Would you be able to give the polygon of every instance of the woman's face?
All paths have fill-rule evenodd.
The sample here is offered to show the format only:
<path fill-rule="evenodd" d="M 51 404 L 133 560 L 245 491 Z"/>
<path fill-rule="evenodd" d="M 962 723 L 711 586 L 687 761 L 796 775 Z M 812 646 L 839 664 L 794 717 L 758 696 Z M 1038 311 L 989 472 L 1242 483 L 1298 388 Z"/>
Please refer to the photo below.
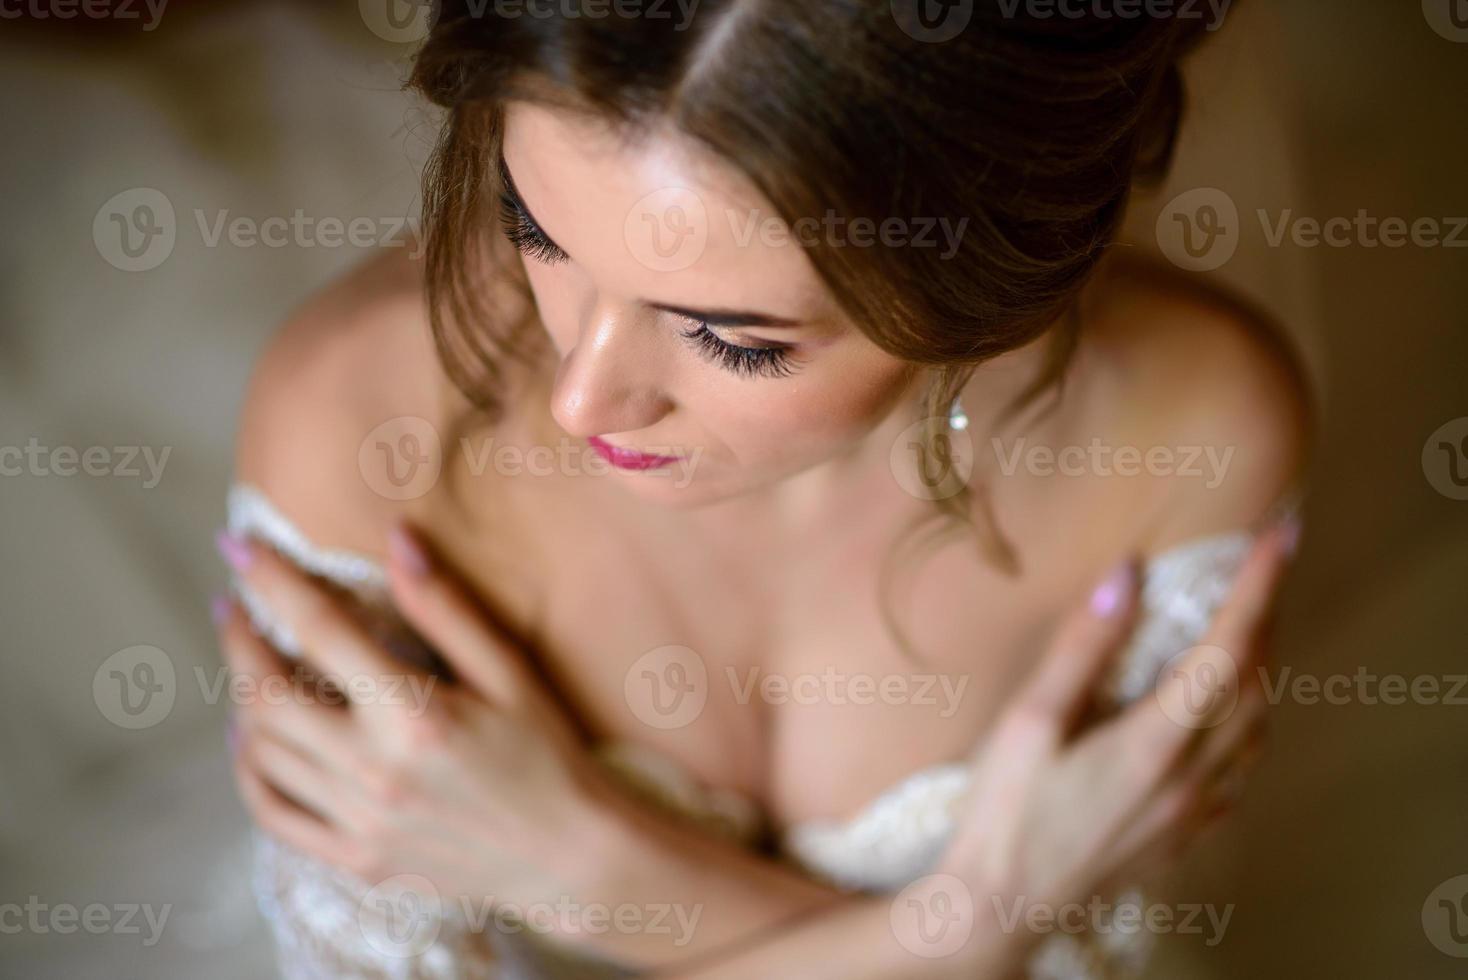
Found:
<path fill-rule="evenodd" d="M 756 490 L 853 451 L 911 390 L 915 375 L 905 363 L 879 349 L 841 313 L 796 243 L 739 173 L 674 132 L 629 142 L 622 132 L 578 115 L 517 101 L 507 109 L 503 162 L 514 187 L 506 214 L 543 321 L 560 359 L 553 386 L 551 414 L 568 435 L 626 450 L 680 459 L 643 469 L 612 467 L 613 478 L 650 499 L 677 505 L 705 504 Z"/>

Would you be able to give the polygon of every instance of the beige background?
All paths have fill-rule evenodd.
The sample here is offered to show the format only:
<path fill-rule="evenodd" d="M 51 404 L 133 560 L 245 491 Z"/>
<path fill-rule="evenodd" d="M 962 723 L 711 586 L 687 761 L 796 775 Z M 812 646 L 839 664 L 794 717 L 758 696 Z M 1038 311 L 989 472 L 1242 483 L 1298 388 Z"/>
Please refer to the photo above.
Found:
<path fill-rule="evenodd" d="M 361 256 L 355 248 L 208 247 L 195 217 L 292 215 L 390 220 L 415 213 L 415 172 L 432 129 L 398 89 L 407 48 L 376 39 L 347 2 L 335 16 L 272 3 L 179 5 L 149 34 L 133 26 L 0 24 L 0 113 L 8 142 L 0 168 L 0 446 L 146 446 L 171 452 L 157 488 L 123 477 L 0 476 L 0 677 L 0 902 L 172 904 L 162 941 L 150 948 L 133 935 L 0 934 L 0 975 L 36 977 L 265 977 L 271 958 L 245 880 L 244 815 L 232 793 L 222 735 L 223 705 L 206 703 L 193 669 L 216 670 L 206 599 L 224 582 L 210 540 L 221 519 L 233 426 L 248 368 L 271 327 L 312 289 Z M 1326 401 L 1303 557 L 1288 594 L 1281 659 L 1298 673 L 1444 675 L 1467 672 L 1468 505 L 1435 492 L 1422 465 L 1423 444 L 1440 425 L 1468 414 L 1468 249 L 1268 246 L 1255 214 L 1440 218 L 1466 214 L 1468 46 L 1437 35 L 1416 3 L 1297 1 L 1238 9 L 1193 67 L 1196 100 L 1181 160 L 1169 188 L 1138 206 L 1129 240 L 1153 249 L 1156 213 L 1181 190 L 1215 187 L 1239 208 L 1239 252 L 1216 273 L 1277 313 L 1305 349 Z M 1422 922 L 1423 903 L 1441 882 L 1468 871 L 1468 706 L 1286 703 L 1277 708 L 1275 744 L 1237 819 L 1177 875 L 1175 900 L 1236 905 L 1224 941 L 1210 949 L 1195 936 L 1162 936 L 1153 977 L 1456 977 L 1468 965 L 1435 949 Z M 93 218 L 112 195 L 140 186 L 162 191 L 177 212 L 177 246 L 150 272 L 124 272 L 105 262 L 92 236 Z M 178 696 L 166 720 L 134 732 L 110 723 L 93 698 L 93 676 L 112 653 L 140 643 L 165 650 L 176 671 Z"/>

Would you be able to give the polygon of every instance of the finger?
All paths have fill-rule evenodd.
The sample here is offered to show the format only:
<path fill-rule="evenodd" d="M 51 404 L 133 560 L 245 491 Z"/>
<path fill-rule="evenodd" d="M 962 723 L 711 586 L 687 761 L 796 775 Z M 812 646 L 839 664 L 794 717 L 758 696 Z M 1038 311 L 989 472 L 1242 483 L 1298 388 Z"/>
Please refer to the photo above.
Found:
<path fill-rule="evenodd" d="M 344 753 L 353 744 L 351 716 L 339 710 L 340 700 L 329 695 L 320 682 L 310 686 L 301 675 L 301 666 L 282 656 L 251 627 L 238 602 L 227 601 L 218 608 L 219 623 L 217 629 L 221 650 L 232 673 L 229 695 L 244 726 L 270 732 L 328 761 Z"/>
<path fill-rule="evenodd" d="M 1231 654 L 1219 646 L 1201 645 L 1187 649 L 1163 667 L 1150 694 L 1140 698 L 1098 733 L 1098 737 L 1116 737 L 1120 750 L 1129 761 L 1126 790 L 1132 798 L 1143 798 L 1154 790 L 1193 754 L 1207 732 L 1225 721 L 1237 706 L 1242 677 Z"/>
<path fill-rule="evenodd" d="M 1248 776 L 1262 754 L 1262 734 L 1268 703 L 1257 689 L 1243 694 L 1238 709 L 1223 726 L 1209 732 L 1193 757 L 1162 782 L 1155 793 L 1141 802 L 1119 835 L 1116 846 L 1121 853 L 1140 852 L 1155 845 L 1162 847 L 1164 855 L 1176 854 L 1178 848 L 1204 828 L 1220 808 L 1232 808 L 1240 796 Z"/>
<path fill-rule="evenodd" d="M 246 763 L 279 793 L 327 823 L 341 825 L 346 799 L 332 775 L 306 756 L 268 733 L 257 730 L 241 734 L 236 752 L 245 757 Z"/>
<path fill-rule="evenodd" d="M 1128 560 L 1114 568 L 1095 588 L 1086 604 L 1067 617 L 1042 661 L 1017 698 L 1019 708 L 1053 720 L 1061 737 L 1068 734 L 1093 701 L 1105 669 L 1114 662 L 1114 654 L 1129 632 L 1137 605 L 1138 573 L 1136 562 Z"/>
<path fill-rule="evenodd" d="M 1202 642 L 1233 650 L 1243 650 L 1249 647 L 1251 640 L 1263 631 L 1273 611 L 1280 585 L 1298 541 L 1299 525 L 1294 519 L 1287 519 L 1276 524 L 1258 538 L 1237 575 L 1228 599 L 1216 615 Z"/>
<path fill-rule="evenodd" d="M 389 535 L 389 579 L 394 598 L 401 612 L 436 649 L 459 679 L 498 704 L 520 703 L 539 689 L 516 643 L 495 627 L 477 601 L 420 535 L 406 524 L 399 524 Z"/>
<path fill-rule="evenodd" d="M 357 856 L 347 839 L 329 825 L 282 794 L 268 783 L 243 756 L 237 756 L 234 769 L 236 785 L 242 799 L 256 824 L 291 847 L 334 865 L 350 867 Z"/>
<path fill-rule="evenodd" d="M 1206 785 L 1217 781 L 1226 770 L 1249 749 L 1251 740 L 1261 735 L 1267 718 L 1268 704 L 1259 685 L 1253 684 L 1245 687 L 1234 710 L 1226 720 L 1200 737 L 1189 756 L 1184 759 L 1175 778 L 1195 780 Z"/>
<path fill-rule="evenodd" d="M 363 706 L 380 702 L 380 692 L 396 688 L 404 677 L 426 678 L 426 674 L 398 661 L 382 649 L 335 595 L 268 547 L 252 541 L 225 535 L 220 538 L 220 550 L 239 574 L 242 587 L 252 590 L 271 610 L 302 647 L 306 659 L 335 680 L 354 705 Z"/>

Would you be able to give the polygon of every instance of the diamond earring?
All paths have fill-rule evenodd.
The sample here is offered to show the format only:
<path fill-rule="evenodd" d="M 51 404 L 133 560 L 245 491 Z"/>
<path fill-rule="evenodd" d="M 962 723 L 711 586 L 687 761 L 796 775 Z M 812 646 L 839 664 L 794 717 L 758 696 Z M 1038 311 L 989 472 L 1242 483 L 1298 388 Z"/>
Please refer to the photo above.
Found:
<path fill-rule="evenodd" d="M 949 418 L 949 425 L 952 430 L 957 431 L 964 431 L 970 422 L 961 404 L 960 398 L 956 396 L 953 401 L 950 407 Z"/>

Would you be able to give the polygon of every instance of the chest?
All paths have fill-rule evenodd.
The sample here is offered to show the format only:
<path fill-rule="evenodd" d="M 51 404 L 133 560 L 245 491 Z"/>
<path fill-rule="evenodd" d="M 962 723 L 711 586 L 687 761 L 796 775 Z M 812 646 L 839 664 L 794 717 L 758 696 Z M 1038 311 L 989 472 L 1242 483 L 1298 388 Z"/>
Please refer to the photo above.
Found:
<path fill-rule="evenodd" d="M 1004 700 L 1023 676 L 1052 619 L 1055 590 L 1035 588 L 1036 575 L 1016 582 L 986 565 L 966 537 L 933 552 L 895 556 L 877 544 L 857 554 L 823 555 L 815 548 L 782 553 L 777 574 L 747 574 L 720 563 L 658 550 L 608 531 L 600 534 L 575 533 L 544 543 L 547 552 L 566 557 L 542 569 L 533 600 L 528 594 L 514 612 L 556 688 L 595 739 L 635 743 L 671 758 L 700 782 L 754 799 L 777 825 L 849 816 L 914 770 L 968 756 Z M 900 572 L 895 582 L 883 581 L 883 565 Z"/>

